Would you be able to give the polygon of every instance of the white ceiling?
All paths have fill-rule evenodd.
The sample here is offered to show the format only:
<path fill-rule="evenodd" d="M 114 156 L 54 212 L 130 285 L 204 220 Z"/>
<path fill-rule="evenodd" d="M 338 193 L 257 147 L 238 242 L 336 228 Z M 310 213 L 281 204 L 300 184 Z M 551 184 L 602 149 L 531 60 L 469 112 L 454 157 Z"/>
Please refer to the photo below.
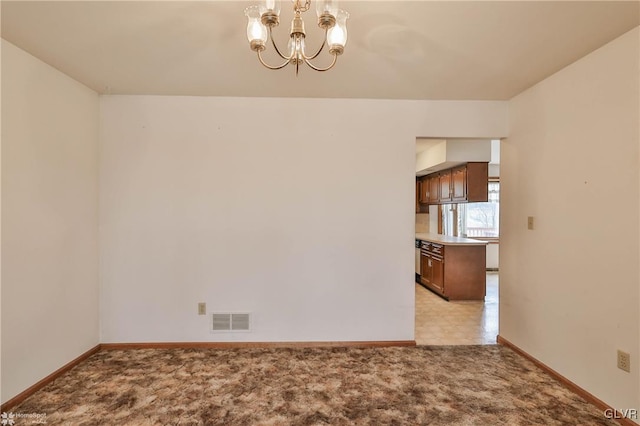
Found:
<path fill-rule="evenodd" d="M 2 1 L 2 37 L 100 93 L 127 94 L 362 98 L 400 99 L 501 100 L 508 99 L 639 24 L 640 9 L 638 1 L 531 1 L 363 1 L 341 2 L 342 7 L 350 12 L 348 44 L 335 69 L 320 74 L 305 67 L 296 79 L 292 66 L 279 71 L 270 71 L 260 65 L 246 42 L 244 8 L 254 3 L 235 1 Z M 307 45 L 318 45 L 321 34 L 315 23 L 315 13 L 307 12 Z M 284 0 L 280 27 L 276 29 L 280 40 L 285 40 L 291 15 L 289 1 Z"/>

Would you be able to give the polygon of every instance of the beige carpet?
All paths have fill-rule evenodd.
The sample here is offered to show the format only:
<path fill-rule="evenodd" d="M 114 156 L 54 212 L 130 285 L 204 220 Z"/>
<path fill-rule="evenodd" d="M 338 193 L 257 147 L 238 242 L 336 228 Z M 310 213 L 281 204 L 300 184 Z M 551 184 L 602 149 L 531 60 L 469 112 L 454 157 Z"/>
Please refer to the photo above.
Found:
<path fill-rule="evenodd" d="M 378 425 L 615 425 L 605 419 L 601 411 L 567 390 L 531 363 L 508 349 L 500 346 L 450 346 L 446 347 L 375 348 L 369 349 L 243 349 L 233 350 L 193 349 L 105 351 L 97 353 L 13 409 L 13 413 L 45 413 L 47 424 L 96 425 Z"/>

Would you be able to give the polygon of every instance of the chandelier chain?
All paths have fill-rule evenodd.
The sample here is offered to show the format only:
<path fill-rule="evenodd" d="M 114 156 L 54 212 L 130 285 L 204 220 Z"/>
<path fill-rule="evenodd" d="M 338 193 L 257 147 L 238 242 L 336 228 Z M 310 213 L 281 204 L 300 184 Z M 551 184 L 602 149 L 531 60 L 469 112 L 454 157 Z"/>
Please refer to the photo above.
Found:
<path fill-rule="evenodd" d="M 305 12 L 309 10 L 311 4 L 311 0 L 305 0 L 305 3 L 303 7 L 301 4 L 301 0 L 292 0 L 294 3 L 294 10 L 297 12 Z"/>

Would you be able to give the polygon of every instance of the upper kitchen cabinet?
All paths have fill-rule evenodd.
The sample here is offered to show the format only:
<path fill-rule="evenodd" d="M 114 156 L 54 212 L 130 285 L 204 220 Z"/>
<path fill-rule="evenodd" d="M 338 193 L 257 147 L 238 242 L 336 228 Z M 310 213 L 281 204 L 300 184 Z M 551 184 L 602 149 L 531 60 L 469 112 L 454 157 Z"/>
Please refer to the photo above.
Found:
<path fill-rule="evenodd" d="M 421 204 L 427 204 L 429 199 L 429 187 L 428 182 L 423 182 L 421 178 L 416 178 L 416 191 L 417 189 L 418 202 Z"/>
<path fill-rule="evenodd" d="M 465 166 L 455 168 L 451 171 L 452 179 L 451 185 L 452 189 L 452 200 L 455 202 L 465 201 L 467 194 L 467 167 Z"/>
<path fill-rule="evenodd" d="M 439 204 L 473 202 L 484 202 L 488 201 L 488 163 L 484 162 L 471 162 L 460 166 L 427 175 L 419 179 L 420 190 L 417 205 L 425 206 L 431 204 Z"/>
<path fill-rule="evenodd" d="M 428 201 L 429 197 L 428 188 L 428 182 L 423 182 L 420 178 L 416 178 L 416 202 L 415 213 L 428 213 Z"/>
<path fill-rule="evenodd" d="M 466 163 L 466 170 L 462 176 L 464 176 L 464 201 L 469 202 L 488 202 L 488 163 L 481 162 Z"/>
<path fill-rule="evenodd" d="M 439 172 L 439 182 L 440 192 L 439 203 L 450 203 L 452 200 L 452 172 L 453 171 L 449 170 Z"/>
<path fill-rule="evenodd" d="M 422 179 L 424 179 L 423 184 L 428 183 L 429 189 L 429 195 L 428 204 L 438 204 L 440 199 L 440 187 L 439 174 L 435 174 L 426 176 Z"/>

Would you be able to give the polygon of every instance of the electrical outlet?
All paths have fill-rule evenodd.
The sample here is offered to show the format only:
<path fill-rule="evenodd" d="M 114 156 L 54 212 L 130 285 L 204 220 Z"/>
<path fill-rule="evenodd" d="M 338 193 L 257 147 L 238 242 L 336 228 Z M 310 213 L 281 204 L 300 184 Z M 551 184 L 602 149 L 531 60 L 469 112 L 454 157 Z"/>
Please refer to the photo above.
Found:
<path fill-rule="evenodd" d="M 206 315 L 206 303 L 202 302 L 198 303 L 198 315 Z"/>
<path fill-rule="evenodd" d="M 627 372 L 630 372 L 630 354 L 619 350 L 617 352 L 617 366 L 618 368 Z"/>
<path fill-rule="evenodd" d="M 527 227 L 529 230 L 533 230 L 534 228 L 534 217 L 530 216 L 527 219 Z"/>

